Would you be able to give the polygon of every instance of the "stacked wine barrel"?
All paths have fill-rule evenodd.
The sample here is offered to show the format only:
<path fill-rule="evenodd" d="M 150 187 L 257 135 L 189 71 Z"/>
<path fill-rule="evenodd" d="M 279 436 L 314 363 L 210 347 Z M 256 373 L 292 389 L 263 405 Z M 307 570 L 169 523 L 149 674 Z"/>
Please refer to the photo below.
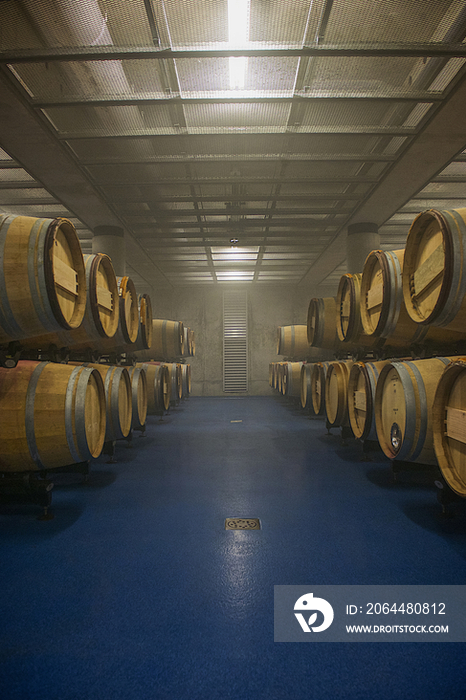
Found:
<path fill-rule="evenodd" d="M 282 362 L 269 364 L 269 385 L 284 394 L 295 393 L 295 378 L 300 364 L 300 398 L 302 407 L 311 414 L 325 416 L 327 428 L 338 427 L 351 431 L 355 437 L 367 444 L 378 443 L 385 455 L 395 462 L 439 466 L 445 482 L 456 495 L 466 498 L 466 208 L 446 211 L 429 210 L 421 213 L 412 222 L 404 249 L 388 251 L 375 250 L 370 253 L 360 273 L 342 275 L 334 297 L 310 299 L 305 338 L 303 326 L 279 327 L 278 353 L 290 355 Z M 311 357 L 308 347 L 317 353 Z M 332 361 L 324 352 L 333 354 Z"/>
<path fill-rule="evenodd" d="M 130 437 L 132 430 L 145 430 L 147 414 L 163 415 L 169 407 L 191 393 L 191 366 L 177 361 L 195 353 L 194 332 L 179 322 L 154 320 L 149 294 L 138 294 L 132 280 L 128 276 L 116 277 L 110 257 L 103 254 L 83 255 L 75 228 L 66 218 L 49 219 L 3 214 L 0 218 L 0 427 L 0 473 L 14 475 L 52 470 L 88 462 L 100 455 L 105 446 Z M 174 360 L 173 366 L 156 362 L 134 364 L 138 353 L 149 353 L 153 359 Z M 172 371 L 176 395 L 172 395 Z"/>

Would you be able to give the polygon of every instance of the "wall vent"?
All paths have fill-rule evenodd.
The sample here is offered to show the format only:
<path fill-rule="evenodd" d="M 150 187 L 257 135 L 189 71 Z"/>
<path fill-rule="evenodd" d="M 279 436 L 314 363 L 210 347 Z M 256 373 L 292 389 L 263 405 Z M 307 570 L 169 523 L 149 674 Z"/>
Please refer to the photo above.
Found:
<path fill-rule="evenodd" d="M 223 392 L 248 392 L 248 340 L 247 307 L 247 291 L 223 291 Z"/>

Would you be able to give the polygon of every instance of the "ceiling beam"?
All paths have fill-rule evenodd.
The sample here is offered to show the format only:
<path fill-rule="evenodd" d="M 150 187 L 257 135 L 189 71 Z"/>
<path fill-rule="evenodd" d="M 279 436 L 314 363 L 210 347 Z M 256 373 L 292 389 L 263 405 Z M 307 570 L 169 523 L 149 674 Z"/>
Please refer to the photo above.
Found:
<path fill-rule="evenodd" d="M 360 184 L 373 184 L 378 181 L 378 177 L 362 176 L 321 177 L 313 176 L 275 178 L 266 175 L 253 177 L 229 177 L 169 178 L 156 178 L 156 186 L 187 187 L 193 184 L 198 185 L 215 185 L 219 186 L 235 184 L 248 184 L 273 185 L 280 184 L 284 185 L 297 184 L 344 185 L 349 183 Z M 94 182 L 101 187 L 122 187 L 126 192 L 129 185 L 139 187 L 148 186 L 154 188 L 154 180 L 138 180 L 129 176 L 126 180 L 106 180 L 94 178 Z M 450 181 L 453 182 L 466 181 L 466 175 L 461 179 Z"/>
<path fill-rule="evenodd" d="M 194 49 L 179 49 L 148 47 L 97 46 L 87 47 L 43 48 L 8 50 L 0 51 L 0 63 L 11 64 L 64 61 L 74 61 L 161 60 L 243 57 L 277 57 L 281 58 L 322 57 L 411 57 L 415 58 L 434 57 L 452 58 L 457 57 L 466 57 L 466 45 L 461 43 L 444 44 L 440 42 L 420 43 L 381 43 L 317 44 L 310 46 L 295 45 L 272 47 L 265 42 L 249 42 L 248 48 L 234 50 L 226 48 L 222 42 L 215 47 Z"/>
<path fill-rule="evenodd" d="M 329 103 L 352 102 L 388 102 L 426 103 L 441 102 L 444 98 L 443 93 L 436 91 L 416 91 L 410 92 L 405 90 L 391 93 L 362 92 L 337 94 L 309 91 L 299 94 L 280 96 L 250 96 L 246 94 L 240 97 L 232 97 L 223 93 L 217 96 L 203 97 L 196 97 L 184 94 L 168 97 L 163 93 L 159 96 L 136 95 L 106 96 L 93 97 L 89 96 L 80 96 L 52 99 L 32 99 L 30 104 L 37 109 L 62 108 L 79 106 L 86 107 L 146 106 L 189 105 L 198 104 L 205 105 L 256 104 L 304 104 L 315 101 Z"/>
<path fill-rule="evenodd" d="M 195 196 L 196 202 L 222 202 L 226 205 L 230 203 L 236 202 L 240 203 L 245 202 L 277 201 L 288 202 L 328 201 L 341 200 L 345 201 L 362 199 L 363 194 L 334 192 L 336 193 L 323 193 L 278 195 L 268 194 L 242 194 L 236 195 L 228 194 Z M 113 202 L 126 204 L 131 203 L 173 204 L 193 202 L 193 196 L 178 195 L 154 196 L 147 197 L 126 195 L 109 199 Z M 239 207 L 233 207 L 225 206 L 219 213 L 238 213 Z M 161 210 L 160 213 L 164 215 L 176 215 L 177 209 L 171 210 Z M 241 207 L 241 213 L 249 213 L 247 207 Z M 199 213 L 205 214 L 204 210 L 200 208 Z M 160 185 L 158 181 L 154 185 L 156 186 Z M 276 213 L 280 213 L 279 209 Z"/>
<path fill-rule="evenodd" d="M 269 137 L 288 134 L 305 135 L 317 135 L 398 136 L 408 137 L 416 135 L 417 127 L 391 126 L 358 126 L 354 125 L 328 126 L 311 125 L 305 126 L 287 127 L 286 132 L 282 126 L 273 126 L 259 127 L 255 126 L 221 127 L 189 127 L 189 134 L 175 127 L 168 127 L 150 128 L 121 131 L 117 133 L 100 130 L 68 132 L 57 131 L 56 135 L 58 140 L 63 141 L 109 139 L 115 140 L 148 139 L 163 136 L 175 136 L 179 138 L 180 134 L 188 136 L 229 136 L 233 137 L 238 136 L 263 134 Z"/>
<path fill-rule="evenodd" d="M 357 163 L 374 162 L 394 162 L 397 158 L 394 154 L 364 153 L 357 154 L 351 153 L 295 153 L 289 152 L 280 154 L 262 153 L 246 153 L 242 154 L 222 153 L 210 153 L 206 148 L 206 152 L 181 155 L 173 154 L 162 156 L 149 156 L 145 158 L 132 159 L 120 158 L 106 158 L 94 159 L 84 158 L 80 161 L 83 166 L 106 166 L 137 165 L 166 164 L 202 163 L 229 162 L 235 163 L 252 162 L 268 162 L 272 163 L 279 162 L 337 162 L 353 162 Z"/>

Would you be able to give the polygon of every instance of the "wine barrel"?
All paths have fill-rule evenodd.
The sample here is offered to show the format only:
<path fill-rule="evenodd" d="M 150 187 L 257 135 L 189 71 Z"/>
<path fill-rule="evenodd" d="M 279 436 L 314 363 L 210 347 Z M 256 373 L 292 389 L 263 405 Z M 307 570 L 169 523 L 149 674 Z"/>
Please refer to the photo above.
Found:
<path fill-rule="evenodd" d="M 385 455 L 391 459 L 428 464 L 437 464 L 433 446 L 432 419 L 432 409 L 436 387 L 446 365 L 450 362 L 449 358 L 439 357 L 415 361 L 392 361 L 381 370 L 375 392 L 375 416 L 378 441 Z"/>
<path fill-rule="evenodd" d="M 184 341 L 183 356 L 188 357 L 193 355 L 193 337 L 194 335 L 190 328 L 184 325 Z"/>
<path fill-rule="evenodd" d="M 433 209 L 422 212 L 414 219 L 409 231 L 406 244 L 403 277 L 403 295 L 408 314 L 416 323 L 433 325 L 459 334 L 464 338 L 466 334 L 466 208 L 439 211 Z"/>
<path fill-rule="evenodd" d="M 191 364 L 181 364 L 182 378 L 182 398 L 188 398 L 191 393 L 192 384 L 191 383 Z"/>
<path fill-rule="evenodd" d="M 140 367 L 133 366 L 128 368 L 129 375 L 131 383 L 132 411 L 132 416 L 131 429 L 136 430 L 144 430 L 146 421 L 148 400 L 147 379 L 146 371 Z"/>
<path fill-rule="evenodd" d="M 301 367 L 303 366 L 303 362 L 287 362 L 285 368 L 285 380 L 284 395 L 296 397 L 300 396 L 301 390 Z"/>
<path fill-rule="evenodd" d="M 184 352 L 184 326 L 182 322 L 168 320 L 152 319 L 153 329 L 152 346 L 150 350 L 144 351 L 138 351 L 136 355 L 138 359 L 150 359 L 162 361 L 168 361 L 183 356 Z"/>
<path fill-rule="evenodd" d="M 275 387 L 278 393 L 282 393 L 282 381 L 283 371 L 282 367 L 284 363 L 280 362 L 276 364 L 276 372 Z"/>
<path fill-rule="evenodd" d="M 162 416 L 170 407 L 170 399 L 171 387 L 169 381 L 169 375 L 168 368 L 163 363 L 155 362 L 137 363 L 136 367 L 141 367 L 145 369 L 147 377 L 148 393 L 148 414 Z"/>
<path fill-rule="evenodd" d="M 167 366 L 168 370 L 169 377 L 170 395 L 170 406 L 174 406 L 178 405 L 181 397 L 182 389 L 182 378 L 179 363 L 172 362 L 174 363 L 162 363 Z"/>
<path fill-rule="evenodd" d="M 303 363 L 301 368 L 300 385 L 300 399 L 302 408 L 306 410 L 313 414 L 312 401 L 311 380 L 313 363 Z"/>
<path fill-rule="evenodd" d="M 336 299 L 333 297 L 326 298 L 312 298 L 309 302 L 307 324 L 307 336 L 309 344 L 313 347 L 329 349 L 335 349 L 337 339 L 336 322 L 337 314 Z"/>
<path fill-rule="evenodd" d="M 277 354 L 286 356 L 292 358 L 299 358 L 303 359 L 307 357 L 309 353 L 309 343 L 307 339 L 307 327 L 304 325 L 292 325 L 288 326 L 280 326 L 277 330 Z"/>
<path fill-rule="evenodd" d="M 132 418 L 132 394 L 131 381 L 127 368 L 120 366 L 109 365 L 96 363 L 84 363 L 84 366 L 96 369 L 100 374 L 104 383 L 106 403 L 107 419 L 105 437 L 105 441 L 111 441 L 128 437 L 131 428 Z M 80 363 L 69 363 L 78 365 Z"/>
<path fill-rule="evenodd" d="M 356 438 L 363 440 L 377 441 L 377 435 L 375 425 L 374 408 L 375 392 L 378 378 L 380 372 L 389 361 L 376 362 L 357 362 L 352 366 L 349 377 L 348 386 L 348 409 L 350 425 Z"/>
<path fill-rule="evenodd" d="M 117 281 L 110 258 L 103 254 L 84 255 L 87 296 L 86 311 L 81 325 L 78 329 L 67 330 L 61 329 L 53 333 L 39 336 L 22 341 L 24 348 L 32 348 L 47 349 L 50 345 L 54 345 L 58 348 L 68 348 L 74 351 L 86 349 L 92 349 L 103 339 L 111 339 L 117 331 L 119 319 L 118 288 Z"/>
<path fill-rule="evenodd" d="M 466 499 L 466 358 L 455 358 L 444 370 L 437 385 L 434 401 L 432 421 L 434 449 L 438 464 L 447 483 L 454 492 Z"/>
<path fill-rule="evenodd" d="M 139 317 L 138 298 L 134 282 L 127 276 L 117 277 L 119 308 L 119 322 L 115 335 L 110 339 L 101 339 L 95 343 L 94 347 L 102 354 L 109 354 L 117 352 L 133 351 L 138 336 L 139 328 Z"/>
<path fill-rule="evenodd" d="M 396 348 L 422 344 L 428 341 L 442 344 L 459 339 L 456 333 L 446 334 L 443 330 L 433 327 L 416 323 L 408 314 L 403 297 L 403 272 L 405 256 L 405 249 L 390 251 L 375 250 L 371 252 L 367 258 L 363 269 L 361 287 L 361 320 L 366 334 L 374 338 L 378 338 L 385 347 Z"/>
<path fill-rule="evenodd" d="M 103 448 L 106 423 L 105 392 L 100 374 L 90 367 L 65 365 L 48 362 L 20 361 L 14 369 L 0 368 L 0 472 L 18 472 L 58 468 L 98 457 Z"/>
<path fill-rule="evenodd" d="M 339 341 L 346 345 L 350 345 L 365 348 L 373 346 L 375 342 L 374 338 L 367 335 L 364 330 L 361 319 L 361 282 L 362 274 L 348 274 L 343 275 L 340 279 L 336 300 L 336 328 Z"/>
<path fill-rule="evenodd" d="M 153 330 L 152 325 L 152 309 L 150 297 L 148 294 L 140 294 L 138 297 L 138 316 L 139 320 L 137 337 L 134 345 L 131 349 L 132 354 L 134 350 L 149 350 L 152 345 Z"/>
<path fill-rule="evenodd" d="M 190 356 L 195 356 L 196 345 L 195 344 L 195 334 L 193 330 L 189 329 L 190 347 Z"/>
<path fill-rule="evenodd" d="M 331 362 L 328 367 L 325 383 L 325 409 L 327 421 L 330 427 L 349 427 L 348 402 L 348 381 L 351 368 L 354 363 L 351 361 L 342 361 L 340 362 Z"/>
<path fill-rule="evenodd" d="M 6 344 L 12 341 L 20 341 L 56 331 L 63 328 L 69 330 L 79 327 L 83 319 L 86 306 L 86 287 L 84 263 L 78 236 L 72 223 L 65 219 L 48 219 L 2 214 L 0 221 L 0 344 Z"/>
<path fill-rule="evenodd" d="M 325 386 L 327 371 L 331 362 L 327 361 L 317 362 L 313 364 L 311 374 L 311 395 L 312 407 L 315 415 L 323 415 L 325 412 Z"/>

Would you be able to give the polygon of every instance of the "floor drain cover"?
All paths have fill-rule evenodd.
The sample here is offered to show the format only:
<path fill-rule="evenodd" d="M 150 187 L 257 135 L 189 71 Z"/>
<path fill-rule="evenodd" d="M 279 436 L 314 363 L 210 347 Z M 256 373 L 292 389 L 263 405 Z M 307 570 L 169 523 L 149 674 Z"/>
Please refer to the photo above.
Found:
<path fill-rule="evenodd" d="M 257 530 L 261 529 L 260 524 L 260 520 L 256 518 L 227 518 L 225 521 L 225 530 Z"/>

